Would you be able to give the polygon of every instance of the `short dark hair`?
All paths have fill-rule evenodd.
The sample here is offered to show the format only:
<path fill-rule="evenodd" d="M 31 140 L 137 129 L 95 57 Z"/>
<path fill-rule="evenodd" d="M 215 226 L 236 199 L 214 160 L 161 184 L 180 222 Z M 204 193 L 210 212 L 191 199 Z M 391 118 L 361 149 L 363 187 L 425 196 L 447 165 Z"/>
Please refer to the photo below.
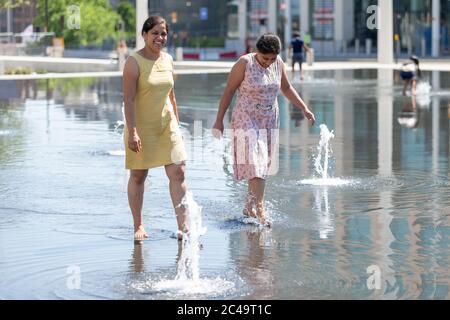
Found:
<path fill-rule="evenodd" d="M 410 60 L 411 60 L 417 65 L 419 65 L 419 59 L 416 55 L 412 55 L 411 57 L 410 55 Z"/>
<path fill-rule="evenodd" d="M 296 31 L 294 32 L 293 33 L 293 37 L 300 37 L 301 36 L 300 32 Z"/>
<path fill-rule="evenodd" d="M 267 33 L 260 36 L 257 41 L 256 46 L 257 49 L 260 53 L 265 54 L 279 54 L 281 50 L 281 42 L 278 36 L 274 34 Z"/>
<path fill-rule="evenodd" d="M 167 22 L 163 17 L 159 16 L 150 16 L 150 17 L 146 19 L 143 25 L 142 29 L 141 34 L 146 33 L 157 25 L 164 23 L 167 34 L 169 31 L 169 26 Z"/>

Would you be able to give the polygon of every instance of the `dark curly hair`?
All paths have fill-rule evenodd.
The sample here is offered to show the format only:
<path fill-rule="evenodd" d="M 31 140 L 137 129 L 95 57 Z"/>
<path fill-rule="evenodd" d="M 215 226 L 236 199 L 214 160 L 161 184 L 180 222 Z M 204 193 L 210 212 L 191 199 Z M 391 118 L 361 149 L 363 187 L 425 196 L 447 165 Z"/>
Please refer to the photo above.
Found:
<path fill-rule="evenodd" d="M 265 54 L 279 54 L 281 50 L 281 42 L 278 36 L 274 34 L 267 33 L 260 36 L 257 41 L 256 46 L 257 49 L 260 53 Z"/>
<path fill-rule="evenodd" d="M 159 16 L 149 16 L 151 17 L 147 18 L 143 25 L 141 34 L 146 33 L 150 30 L 157 25 L 164 23 L 165 27 L 167 33 L 169 33 L 169 26 L 167 22 L 163 17 Z"/>

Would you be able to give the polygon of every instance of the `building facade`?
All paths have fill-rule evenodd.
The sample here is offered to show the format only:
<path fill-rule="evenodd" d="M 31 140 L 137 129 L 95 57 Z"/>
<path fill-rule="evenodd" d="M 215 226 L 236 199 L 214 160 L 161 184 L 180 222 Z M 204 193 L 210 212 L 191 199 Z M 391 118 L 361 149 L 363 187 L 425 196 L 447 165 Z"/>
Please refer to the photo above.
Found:
<path fill-rule="evenodd" d="M 450 54 L 450 1 L 446 0 L 303 0 L 239 0 L 234 2 L 239 6 L 240 14 L 246 17 L 245 21 L 241 19 L 247 25 L 242 25 L 241 42 L 245 42 L 242 35 L 252 38 L 265 31 L 276 32 L 286 43 L 293 31 L 300 31 L 306 39 L 315 49 L 316 55 L 321 56 L 358 55 L 374 56 L 377 52 L 378 44 L 378 27 L 382 18 L 388 14 L 393 16 L 392 27 L 395 54 L 399 56 L 414 54 L 421 56 L 445 56 Z M 389 13 L 383 12 L 379 18 L 376 11 L 387 2 L 392 2 L 391 9 Z M 274 7 L 278 14 L 269 14 Z M 259 14 L 263 15 L 258 20 L 253 18 Z M 382 38 L 384 44 L 388 40 Z"/>

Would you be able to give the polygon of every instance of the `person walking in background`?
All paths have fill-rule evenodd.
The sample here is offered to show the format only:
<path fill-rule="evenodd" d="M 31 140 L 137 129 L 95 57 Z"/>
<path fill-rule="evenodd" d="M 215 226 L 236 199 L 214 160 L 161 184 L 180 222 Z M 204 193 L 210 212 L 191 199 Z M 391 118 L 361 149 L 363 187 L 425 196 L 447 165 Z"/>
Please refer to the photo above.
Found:
<path fill-rule="evenodd" d="M 117 49 L 118 63 L 119 70 L 122 71 L 124 70 L 125 63 L 127 58 L 128 58 L 128 48 L 126 44 L 125 40 L 120 40 L 118 43 Z"/>
<path fill-rule="evenodd" d="M 125 109 L 125 125 L 124 138 L 126 156 L 125 165 L 130 171 L 128 186 L 128 199 L 134 222 L 134 236 L 137 241 L 149 237 L 142 222 L 142 211 L 145 182 L 149 169 L 164 166 L 169 182 L 170 193 L 175 210 L 178 226 L 177 236 L 180 241 L 187 228 L 186 223 L 185 208 L 179 205 L 186 192 L 184 161 L 187 157 L 179 125 L 179 120 L 174 90 L 173 60 L 170 55 L 161 51 L 166 43 L 169 29 L 166 20 L 159 16 L 151 16 L 143 23 L 142 34 L 145 41 L 145 47 L 134 53 L 127 59 L 123 73 L 123 89 Z"/>
<path fill-rule="evenodd" d="M 411 86 L 411 93 L 413 96 L 416 95 L 416 91 L 417 79 L 421 77 L 421 72 L 419 62 L 419 58 L 414 55 L 410 57 L 408 62 L 404 63 L 401 67 L 400 75 L 404 83 L 403 91 L 403 95 L 406 96 L 406 90 Z"/>
<path fill-rule="evenodd" d="M 229 75 L 226 87 L 223 93 L 213 129 L 214 136 L 220 137 L 224 130 L 223 119 L 236 90 L 239 90 L 231 121 L 232 135 L 233 168 L 235 180 L 248 180 L 248 188 L 246 204 L 243 210 L 244 215 L 257 218 L 261 224 L 266 225 L 267 223 L 264 205 L 265 182 L 268 175 L 273 173 L 272 165 L 278 161 L 275 150 L 279 125 L 277 96 L 280 90 L 293 105 L 302 110 L 306 118 L 314 123 L 315 119 L 314 115 L 303 101 L 289 82 L 284 63 L 279 56 L 281 49 L 281 41 L 275 34 L 264 34 L 256 42 L 256 52 L 242 56 L 234 65 Z"/>
<path fill-rule="evenodd" d="M 309 53 L 309 48 L 301 38 L 300 33 L 298 32 L 294 32 L 293 34 L 293 38 L 290 45 L 289 50 L 289 54 L 291 58 L 292 64 L 292 79 L 296 78 L 295 77 L 295 66 L 297 62 L 299 65 L 300 73 L 300 77 L 302 81 L 304 78 L 302 65 L 305 59 L 304 51 Z"/>

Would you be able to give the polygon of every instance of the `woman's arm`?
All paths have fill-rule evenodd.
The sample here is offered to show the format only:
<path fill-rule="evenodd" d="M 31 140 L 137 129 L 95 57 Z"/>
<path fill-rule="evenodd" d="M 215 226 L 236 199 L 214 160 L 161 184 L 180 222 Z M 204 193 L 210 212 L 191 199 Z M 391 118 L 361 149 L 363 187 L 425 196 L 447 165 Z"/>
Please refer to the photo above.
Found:
<path fill-rule="evenodd" d="M 173 107 L 174 113 L 178 122 L 178 124 L 180 124 L 178 112 L 177 108 L 177 104 L 175 96 L 174 89 L 172 89 L 169 94 L 169 96 L 171 103 Z"/>
<path fill-rule="evenodd" d="M 213 128 L 214 129 L 220 130 L 221 133 L 223 133 L 223 120 L 226 112 L 230 104 L 235 92 L 240 85 L 244 79 L 245 75 L 245 71 L 247 63 L 247 59 L 245 57 L 241 57 L 235 64 L 230 72 L 227 83 L 226 88 L 225 88 L 220 101 L 219 108 L 216 118 L 216 121 Z"/>
<path fill-rule="evenodd" d="M 288 79 L 284 63 L 281 62 L 282 67 L 281 90 L 285 97 L 295 106 L 302 110 L 306 118 L 310 121 L 312 125 L 315 123 L 315 118 L 314 114 L 310 111 L 308 107 L 295 90 L 290 83 Z"/>
<path fill-rule="evenodd" d="M 123 87 L 124 105 L 124 109 L 126 125 L 128 131 L 129 137 L 128 142 L 128 146 L 132 151 L 139 152 L 142 150 L 141 142 L 137 132 L 136 126 L 135 111 L 135 100 L 137 85 L 139 74 L 139 68 L 137 62 L 133 57 L 129 57 L 126 62 L 124 67 L 123 76 Z"/>
<path fill-rule="evenodd" d="M 177 103 L 175 95 L 174 89 L 173 87 L 169 94 L 169 98 L 173 107 L 173 110 L 175 115 L 178 122 L 178 124 L 180 124 L 178 111 L 177 107 Z M 172 65 L 172 71 L 173 83 L 175 83 L 175 79 L 174 68 L 173 59 L 170 55 L 169 57 Z"/>

